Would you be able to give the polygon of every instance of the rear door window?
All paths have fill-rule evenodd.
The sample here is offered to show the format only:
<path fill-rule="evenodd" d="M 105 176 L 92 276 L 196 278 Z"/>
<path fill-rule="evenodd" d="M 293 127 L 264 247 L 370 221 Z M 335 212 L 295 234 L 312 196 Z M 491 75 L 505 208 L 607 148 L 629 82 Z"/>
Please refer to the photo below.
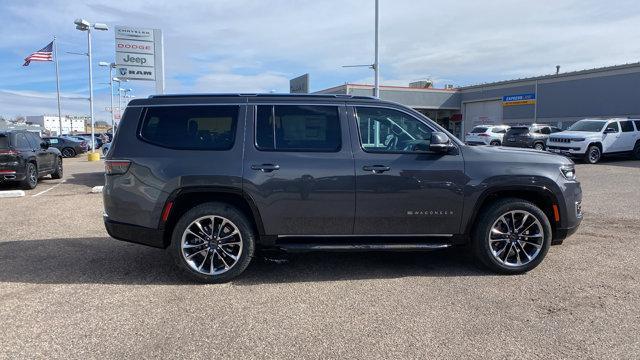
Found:
<path fill-rule="evenodd" d="M 274 151 L 304 151 L 327 152 L 338 152 L 341 147 L 341 136 L 338 106 L 296 105 L 259 105 L 256 112 L 255 145 L 259 150 Z"/>
<path fill-rule="evenodd" d="M 620 121 L 620 124 L 622 132 L 630 132 L 634 131 L 633 125 L 631 121 Z"/>
<path fill-rule="evenodd" d="M 22 133 L 17 133 L 16 136 L 16 146 L 14 146 L 18 149 L 31 149 L 31 145 L 27 139 L 26 135 Z"/>
<path fill-rule="evenodd" d="M 634 121 L 635 125 L 637 131 L 640 131 L 640 120 L 636 120 Z"/>
<path fill-rule="evenodd" d="M 168 106 L 150 107 L 146 109 L 139 131 L 139 136 L 144 140 L 152 144 L 174 149 L 209 150 L 229 150 L 234 146 L 239 106 L 233 105 L 208 105 L 206 106 Z"/>

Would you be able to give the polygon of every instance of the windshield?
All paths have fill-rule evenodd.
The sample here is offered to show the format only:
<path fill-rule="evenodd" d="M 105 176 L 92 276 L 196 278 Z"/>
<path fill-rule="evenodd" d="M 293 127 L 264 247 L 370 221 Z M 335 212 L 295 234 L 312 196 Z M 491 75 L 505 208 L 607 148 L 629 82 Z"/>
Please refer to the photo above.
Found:
<path fill-rule="evenodd" d="M 569 131 L 596 132 L 601 132 L 606 124 L 606 121 L 594 120 L 580 120 L 569 127 L 568 130 Z"/>
<path fill-rule="evenodd" d="M 487 130 L 487 128 L 485 127 L 476 127 L 471 130 L 471 133 L 485 133 Z"/>

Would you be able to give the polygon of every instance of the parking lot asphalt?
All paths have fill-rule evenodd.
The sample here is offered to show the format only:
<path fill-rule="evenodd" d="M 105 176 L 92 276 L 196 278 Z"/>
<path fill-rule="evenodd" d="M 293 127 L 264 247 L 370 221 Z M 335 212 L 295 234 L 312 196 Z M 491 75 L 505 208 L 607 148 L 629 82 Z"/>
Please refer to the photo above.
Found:
<path fill-rule="evenodd" d="M 102 224 L 102 194 L 90 193 L 92 187 L 103 183 L 102 162 L 88 162 L 84 158 L 66 159 L 64 180 L 44 180 L 22 198 L 0 199 L 0 358 L 70 358 L 133 357 L 261 359 L 306 358 L 545 358 L 640 359 L 640 266 L 638 246 L 640 238 L 640 161 L 609 161 L 596 165 L 579 164 L 576 169 L 584 190 L 584 220 L 578 232 L 559 246 L 552 247 L 543 263 L 531 273 L 517 276 L 497 276 L 476 267 L 463 249 L 418 253 L 299 254 L 282 263 L 258 257 L 238 280 L 222 285 L 197 285 L 176 274 L 174 265 L 164 251 L 109 239 Z"/>

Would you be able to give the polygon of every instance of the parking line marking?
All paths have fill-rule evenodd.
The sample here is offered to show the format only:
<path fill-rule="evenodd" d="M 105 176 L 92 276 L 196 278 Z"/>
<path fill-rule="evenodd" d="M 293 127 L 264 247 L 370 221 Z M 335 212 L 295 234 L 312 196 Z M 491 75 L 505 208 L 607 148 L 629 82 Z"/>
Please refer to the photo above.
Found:
<path fill-rule="evenodd" d="M 66 181 L 64 179 L 63 181 L 57 184 L 46 190 L 40 192 L 31 196 L 35 197 L 41 195 L 61 185 Z"/>

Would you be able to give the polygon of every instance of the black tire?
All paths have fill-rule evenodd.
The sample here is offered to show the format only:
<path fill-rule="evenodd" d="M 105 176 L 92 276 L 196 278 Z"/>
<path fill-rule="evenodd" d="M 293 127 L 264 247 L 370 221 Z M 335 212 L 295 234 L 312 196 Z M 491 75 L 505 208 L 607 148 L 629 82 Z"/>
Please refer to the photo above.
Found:
<path fill-rule="evenodd" d="M 640 160 L 640 143 L 637 143 L 633 151 L 633 156 L 636 160 Z"/>
<path fill-rule="evenodd" d="M 533 148 L 536 150 L 543 151 L 545 150 L 545 146 L 544 143 L 538 142 L 534 144 Z"/>
<path fill-rule="evenodd" d="M 27 163 L 25 168 L 26 172 L 25 171 L 26 176 L 24 180 L 23 180 L 21 184 L 23 188 L 28 190 L 33 189 L 37 186 L 38 180 L 38 175 L 37 168 L 35 164 L 30 162 L 31 163 Z"/>
<path fill-rule="evenodd" d="M 602 152 L 599 146 L 595 145 L 590 145 L 587 150 L 584 157 L 584 161 L 590 164 L 595 164 L 599 162 L 602 157 Z"/>
<path fill-rule="evenodd" d="M 72 158 L 76 156 L 76 151 L 72 148 L 63 148 L 61 152 L 64 158 Z"/>
<path fill-rule="evenodd" d="M 541 263 L 549 249 L 552 239 L 552 230 L 548 218 L 542 210 L 532 203 L 518 198 L 507 198 L 495 202 L 485 209 L 479 218 L 474 229 L 472 242 L 472 246 L 475 258 L 483 265 L 487 268 L 495 272 L 505 274 L 519 274 L 532 270 Z M 490 233 L 494 225 L 501 216 L 512 211 L 524 211 L 534 216 L 531 219 L 535 218 L 539 223 L 542 229 L 540 235 L 544 235 L 540 242 L 540 248 L 530 261 L 522 265 L 508 265 L 497 259 L 494 254 L 490 244 Z M 510 253 L 521 259 L 520 251 L 524 251 L 524 247 L 513 246 L 519 252 L 513 253 L 510 249 L 505 258 L 505 262 Z M 534 250 L 535 248 L 528 247 L 529 250 Z M 509 246 L 508 241 L 504 246 Z M 501 244 L 493 243 L 499 246 Z M 511 240 L 515 242 L 519 240 Z"/>
<path fill-rule="evenodd" d="M 178 267 L 192 278 L 200 282 L 207 283 L 221 283 L 229 281 L 242 273 L 250 263 L 254 255 L 256 234 L 251 223 L 244 214 L 233 206 L 223 203 L 217 203 L 213 202 L 199 205 L 183 214 L 173 229 L 171 244 L 169 248 L 171 254 Z M 218 275 L 214 275 L 204 274 L 192 268 L 183 255 L 182 244 L 182 238 L 188 226 L 198 219 L 212 215 L 222 217 L 228 219 L 237 229 L 240 235 L 240 240 L 242 244 L 241 251 L 237 259 L 229 269 Z M 207 253 L 205 253 L 203 263 L 207 262 Z M 215 255 L 211 255 L 210 259 Z"/>
<path fill-rule="evenodd" d="M 57 160 L 56 164 L 56 168 L 52 174 L 51 173 L 51 178 L 54 179 L 61 179 L 63 176 L 63 162 L 62 157 L 58 157 Z"/>
<path fill-rule="evenodd" d="M 501 145 L 500 141 L 496 140 L 494 140 L 490 142 L 490 146 L 499 146 Z"/>

